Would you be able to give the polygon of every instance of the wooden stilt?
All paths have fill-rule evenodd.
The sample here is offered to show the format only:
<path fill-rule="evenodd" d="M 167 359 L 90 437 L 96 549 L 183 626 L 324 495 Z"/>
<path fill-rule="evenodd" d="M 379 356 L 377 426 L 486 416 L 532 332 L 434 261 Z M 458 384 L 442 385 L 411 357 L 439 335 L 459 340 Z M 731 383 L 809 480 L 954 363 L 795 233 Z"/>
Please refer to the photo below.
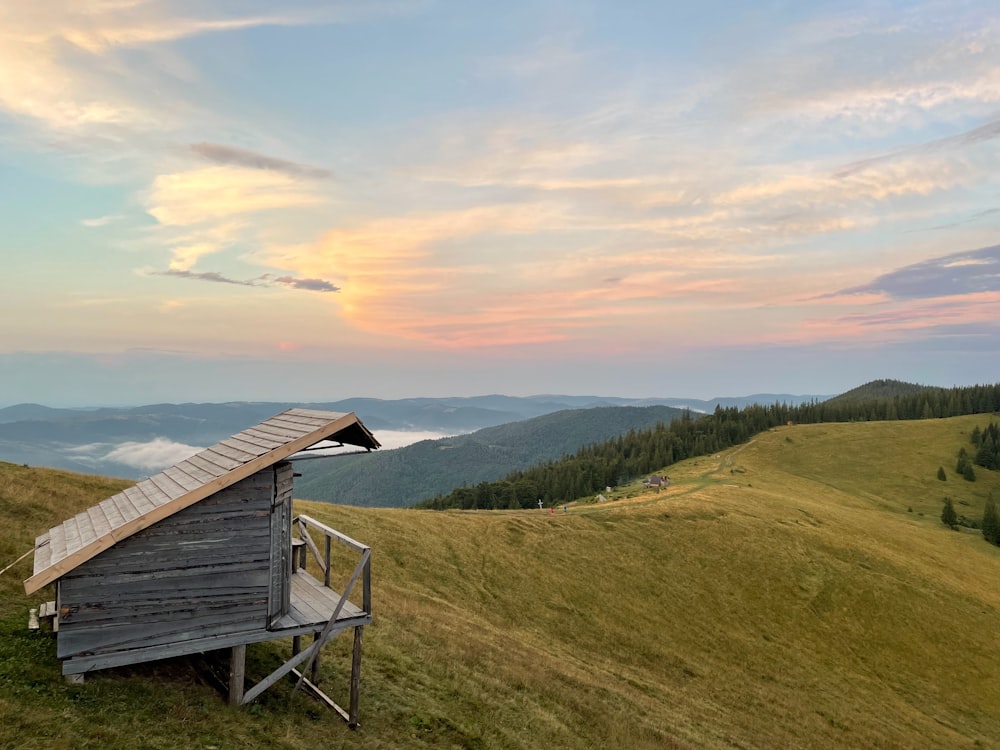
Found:
<path fill-rule="evenodd" d="M 301 650 L 301 636 L 294 636 L 292 640 L 292 654 L 297 655 Z"/>
<path fill-rule="evenodd" d="M 353 729 L 357 727 L 358 723 L 361 666 L 363 635 L 364 626 L 354 628 L 354 637 L 350 691 L 349 717 L 348 722 L 349 727 Z"/>
<path fill-rule="evenodd" d="M 229 705 L 242 705 L 244 697 L 245 670 L 246 644 L 242 644 L 231 647 L 230 668 L 229 701 Z"/>
<path fill-rule="evenodd" d="M 316 685 L 320 685 L 320 679 L 319 675 L 321 654 L 317 651 L 312 662 L 310 673 L 310 680 Z M 314 642 L 320 639 L 320 633 L 314 633 Z"/>

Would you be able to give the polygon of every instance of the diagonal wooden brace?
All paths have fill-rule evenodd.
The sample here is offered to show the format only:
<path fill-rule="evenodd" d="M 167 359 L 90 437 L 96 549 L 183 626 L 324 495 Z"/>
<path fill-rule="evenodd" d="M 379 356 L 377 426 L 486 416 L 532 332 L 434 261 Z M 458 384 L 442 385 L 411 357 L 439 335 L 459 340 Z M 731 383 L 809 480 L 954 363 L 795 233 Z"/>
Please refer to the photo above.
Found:
<path fill-rule="evenodd" d="M 365 548 L 357 565 L 330 619 L 319 636 L 310 647 L 301 653 L 306 654 L 308 659 L 302 670 L 303 675 L 308 672 L 319 651 L 333 633 L 335 628 L 337 619 L 355 584 L 363 572 L 369 561 L 371 553 L 370 548 Z M 293 689 L 292 696 L 302 683 L 303 677 L 300 677 Z"/>

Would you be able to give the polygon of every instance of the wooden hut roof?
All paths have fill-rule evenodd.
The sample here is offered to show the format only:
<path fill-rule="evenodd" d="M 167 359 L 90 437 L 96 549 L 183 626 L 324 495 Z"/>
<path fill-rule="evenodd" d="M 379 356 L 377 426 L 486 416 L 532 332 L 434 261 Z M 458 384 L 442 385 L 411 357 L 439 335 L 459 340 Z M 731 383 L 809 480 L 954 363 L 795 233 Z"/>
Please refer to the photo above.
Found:
<path fill-rule="evenodd" d="M 381 445 L 354 414 L 292 408 L 224 440 L 80 513 L 38 537 L 35 542 L 33 575 L 24 582 L 28 595 L 52 582 L 120 541 L 229 486 L 302 450 L 328 439 L 369 449 L 376 449 Z"/>

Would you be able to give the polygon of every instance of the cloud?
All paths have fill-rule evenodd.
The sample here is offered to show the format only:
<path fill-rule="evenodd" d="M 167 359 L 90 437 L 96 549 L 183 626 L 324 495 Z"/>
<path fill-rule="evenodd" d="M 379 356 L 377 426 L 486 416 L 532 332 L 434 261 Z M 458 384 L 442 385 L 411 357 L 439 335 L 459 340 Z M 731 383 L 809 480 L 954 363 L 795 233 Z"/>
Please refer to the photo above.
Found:
<path fill-rule="evenodd" d="M 977 222 L 981 219 L 1000 213 L 1000 208 L 992 208 L 977 212 L 962 219 L 946 223 L 923 228 L 910 230 L 911 233 L 926 231 L 936 231 L 955 228 Z"/>
<path fill-rule="evenodd" d="M 867 284 L 845 289 L 835 293 L 841 295 L 881 292 L 894 299 L 920 299 L 979 294 L 985 292 L 1000 292 L 1000 245 L 977 250 L 953 254 L 910 265 L 882 275 Z"/>
<path fill-rule="evenodd" d="M 122 218 L 120 215 L 106 215 L 100 217 L 84 219 L 80 222 L 83 227 L 94 228 L 105 226 Z"/>
<path fill-rule="evenodd" d="M 146 442 L 130 442 L 122 443 L 101 458 L 105 461 L 114 461 L 131 467 L 149 472 L 155 472 L 180 462 L 202 450 L 202 448 L 177 442 L 162 437 Z"/>
<path fill-rule="evenodd" d="M 731 120 L 751 121 L 766 128 L 784 125 L 784 134 L 846 136 L 885 136 L 901 128 L 915 129 L 927 123 L 965 123 L 969 118 L 994 116 L 1000 98 L 1000 76 L 997 69 L 996 18 L 983 4 L 971 3 L 943 12 L 944 5 L 916 3 L 905 9 L 887 5 L 882 11 L 871 6 L 846 18 L 824 19 L 821 12 L 809 16 L 808 29 L 791 27 L 781 37 L 771 37 L 771 48 L 745 56 L 707 104 L 714 114 L 729 114 Z"/>
<path fill-rule="evenodd" d="M 289 210 L 321 206 L 329 200 L 327 196 L 301 180 L 284 172 L 226 165 L 219 165 L 157 176 L 143 199 L 147 210 L 168 232 L 164 238 L 172 247 L 171 269 L 188 271 L 205 255 L 216 253 L 242 240 L 253 242 L 267 222 L 266 214 L 280 212 L 286 223 Z"/>
<path fill-rule="evenodd" d="M 217 272 L 196 272 L 188 270 L 170 269 L 163 271 L 151 271 L 149 275 L 165 276 L 218 283 L 246 286 L 259 286 L 250 280 L 238 280 L 226 277 Z"/>
<path fill-rule="evenodd" d="M 119 55 L 125 50 L 141 48 L 202 34 L 224 32 L 263 26 L 305 24 L 306 18 L 266 14 L 229 18 L 198 18 L 171 16 L 163 3 L 132 1 L 98 3 L 69 0 L 42 0 L 31 3 L 9 3 L 4 6 L 0 51 L 0 107 L 18 115 L 28 117 L 57 130 L 77 130 L 113 126 L 136 130 L 160 130 L 175 118 L 170 105 L 158 96 L 140 96 L 123 84 L 131 76 L 144 74 L 134 64 L 127 66 Z"/>
<path fill-rule="evenodd" d="M 237 215 L 278 209 L 319 205 L 325 201 L 325 197 L 304 186 L 301 182 L 285 173 L 231 166 L 210 167 L 157 176 L 146 198 L 147 211 L 162 225 L 189 226 L 205 222 L 227 220 Z"/>
<path fill-rule="evenodd" d="M 331 177 L 332 173 L 328 170 L 268 156 L 245 149 L 218 144 L 202 142 L 190 145 L 190 149 L 203 158 L 218 164 L 281 172 L 294 177 L 304 177 L 322 179 Z"/>
<path fill-rule="evenodd" d="M 178 442 L 162 437 L 157 437 L 150 441 L 142 442 L 132 441 L 119 444 L 107 443 L 92 443 L 67 447 L 63 449 L 65 453 L 79 462 L 99 467 L 102 462 L 114 462 L 150 473 L 154 473 L 188 458 L 204 448 L 198 447 Z"/>
<path fill-rule="evenodd" d="M 987 142 L 1000 137 L 1000 120 L 995 120 L 984 125 L 949 136 L 936 139 L 881 155 L 864 159 L 841 167 L 833 176 L 843 178 L 876 165 L 909 156 L 925 154 L 933 154 L 948 150 L 957 150 Z"/>
<path fill-rule="evenodd" d="M 326 292 L 334 292 L 339 291 L 339 287 L 327 280 L 315 278 L 298 278 L 290 276 L 275 276 L 267 273 L 251 279 L 243 280 L 227 277 L 218 272 L 197 272 L 189 270 L 169 269 L 162 271 L 150 271 L 148 275 L 162 276 L 250 287 L 273 287 L 280 286 L 311 291 Z"/>
<path fill-rule="evenodd" d="M 332 292 L 339 291 L 339 287 L 328 281 L 323 279 L 313 278 L 297 278 L 289 276 L 284 276 L 276 277 L 266 274 L 258 278 L 266 282 L 267 285 L 280 285 L 289 287 L 295 289 L 324 292 Z"/>

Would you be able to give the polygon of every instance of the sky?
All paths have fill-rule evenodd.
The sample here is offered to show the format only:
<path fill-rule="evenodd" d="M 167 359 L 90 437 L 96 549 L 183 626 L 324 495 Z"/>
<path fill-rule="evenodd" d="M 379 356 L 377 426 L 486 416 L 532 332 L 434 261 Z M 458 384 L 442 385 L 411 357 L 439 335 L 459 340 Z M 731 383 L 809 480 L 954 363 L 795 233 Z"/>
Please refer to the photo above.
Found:
<path fill-rule="evenodd" d="M 879 377 L 945 386 L 996 382 L 1000 363 L 1000 11 L 994 2 L 681 2 L 372 0 L 367 2 L 118 0 L 0 0 L 0 406 L 32 400 L 54 406 L 236 400 L 324 401 L 345 398 L 549 393 L 707 398 L 755 393 L 834 394 Z"/>

